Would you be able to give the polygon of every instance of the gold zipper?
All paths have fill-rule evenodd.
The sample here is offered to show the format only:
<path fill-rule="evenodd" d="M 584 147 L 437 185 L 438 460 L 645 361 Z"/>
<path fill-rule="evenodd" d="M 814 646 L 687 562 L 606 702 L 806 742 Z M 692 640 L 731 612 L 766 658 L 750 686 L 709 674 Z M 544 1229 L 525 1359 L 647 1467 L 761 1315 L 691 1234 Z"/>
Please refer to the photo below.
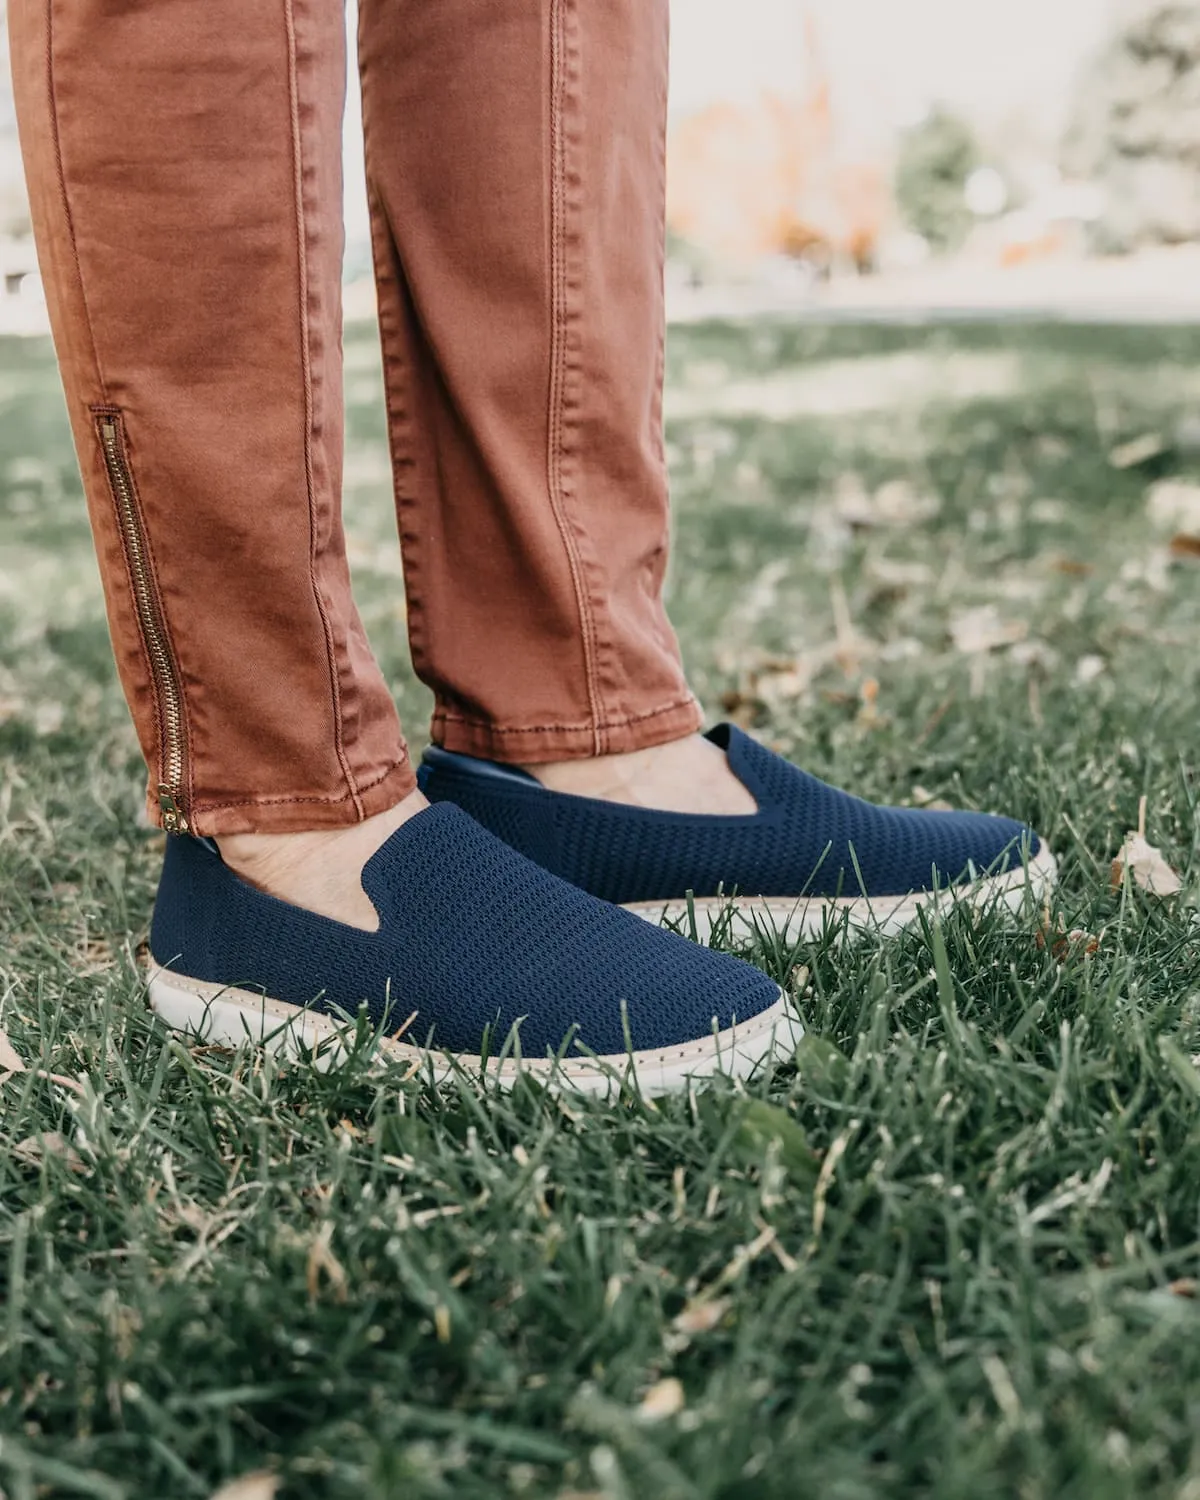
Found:
<path fill-rule="evenodd" d="M 189 832 L 184 802 L 186 759 L 185 713 L 181 686 L 150 561 L 147 540 L 118 415 L 111 412 L 97 413 L 99 436 L 114 501 L 139 624 L 150 665 L 160 724 L 160 780 L 156 789 L 164 827 L 169 834 Z"/>

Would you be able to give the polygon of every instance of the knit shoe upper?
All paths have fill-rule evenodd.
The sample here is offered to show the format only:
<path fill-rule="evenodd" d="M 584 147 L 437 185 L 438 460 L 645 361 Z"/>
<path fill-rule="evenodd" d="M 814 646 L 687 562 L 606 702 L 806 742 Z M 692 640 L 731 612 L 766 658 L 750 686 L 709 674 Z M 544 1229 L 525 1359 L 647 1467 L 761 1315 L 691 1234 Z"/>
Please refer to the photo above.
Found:
<path fill-rule="evenodd" d="M 486 1032 L 495 1053 L 516 1022 L 526 1058 L 559 1051 L 570 1033 L 600 1056 L 675 1046 L 748 1022 L 780 1003 L 779 988 L 758 970 L 733 958 L 706 951 L 576 889 L 516 853 L 454 806 L 437 806 L 405 822 L 366 864 L 361 881 L 380 918 L 377 932 L 362 931 L 290 905 L 243 882 L 203 840 L 170 837 L 150 935 L 155 963 L 188 980 L 254 991 L 285 1005 L 355 1013 L 365 1001 L 373 1020 L 398 1026 L 415 1011 L 406 1039 L 455 1053 L 478 1054 Z"/>
<path fill-rule="evenodd" d="M 759 810 L 748 816 L 708 816 L 661 812 L 549 791 L 527 774 L 435 748 L 426 753 L 419 780 L 430 801 L 452 800 L 513 847 L 562 878 L 610 902 L 630 904 L 737 893 L 746 897 L 900 897 L 962 884 L 981 874 L 999 875 L 1036 856 L 1041 844 L 1032 829 L 1007 818 L 971 812 L 938 812 L 875 806 L 830 786 L 782 759 L 734 726 L 725 723 L 706 736 L 726 751 L 730 768 L 755 798 Z"/>

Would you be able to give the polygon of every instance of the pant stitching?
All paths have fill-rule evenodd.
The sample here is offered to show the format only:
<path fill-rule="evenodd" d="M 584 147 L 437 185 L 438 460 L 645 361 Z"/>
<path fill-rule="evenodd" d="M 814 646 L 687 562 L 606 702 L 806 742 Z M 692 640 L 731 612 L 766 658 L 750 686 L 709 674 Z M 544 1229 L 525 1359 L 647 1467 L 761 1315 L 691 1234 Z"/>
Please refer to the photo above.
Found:
<path fill-rule="evenodd" d="M 657 333 L 656 367 L 652 415 L 652 425 L 654 449 L 664 484 L 670 487 L 666 457 L 663 412 L 666 330 L 665 301 L 667 144 L 668 92 L 666 81 L 668 71 L 669 34 L 665 42 L 660 76 L 662 80 L 661 97 L 658 102 L 658 122 L 655 157 L 657 172 L 655 184 L 658 208 L 657 276 L 656 285 L 658 304 L 656 309 Z M 669 7 L 663 6 L 663 29 L 669 29 Z"/>
<path fill-rule="evenodd" d="M 282 797 L 262 797 L 220 802 L 204 802 L 196 804 L 193 811 L 202 815 L 240 807 L 281 806 L 297 804 L 316 804 L 335 806 L 352 798 L 350 790 L 338 797 L 307 796 L 301 795 Z M 393 762 L 379 775 L 357 786 L 357 795 L 365 795 L 408 764 L 407 756 Z"/>
<path fill-rule="evenodd" d="M 96 381 L 103 402 L 107 403 L 109 399 L 100 361 L 86 293 L 65 172 L 59 124 L 54 61 L 54 0 L 47 0 L 46 13 L 47 28 L 46 51 L 47 83 L 56 174 L 76 276 Z"/>
<path fill-rule="evenodd" d="M 300 118 L 298 54 L 293 0 L 284 0 L 290 115 L 297 230 L 299 329 L 303 376 L 304 408 L 304 455 L 310 538 L 309 557 L 310 585 L 325 639 L 334 729 L 335 752 L 359 819 L 365 816 L 355 779 L 344 747 L 340 688 L 333 628 L 317 575 L 318 528 L 312 444 L 314 405 L 309 329 L 307 234 L 303 169 L 303 136 Z"/>
<path fill-rule="evenodd" d="M 594 729 L 598 726 L 595 720 L 572 723 L 562 723 L 527 726 L 499 726 L 487 721 L 439 710 L 434 713 L 435 723 L 454 724 L 484 730 L 489 734 L 498 736 L 549 733 L 571 733 Z M 641 714 L 605 718 L 599 727 L 607 730 L 626 727 L 674 712 L 695 704 L 695 696 L 689 696 Z"/>
<path fill-rule="evenodd" d="M 567 426 L 567 379 L 570 362 L 568 325 L 571 314 L 568 258 L 566 244 L 566 220 L 569 207 L 566 188 L 567 154 L 563 117 L 570 67 L 565 33 L 571 0 L 551 0 L 551 99 L 550 103 L 551 205 L 551 334 L 548 410 L 547 479 L 549 500 L 567 558 L 579 616 L 588 702 L 594 731 L 594 752 L 601 755 L 605 747 L 596 661 L 596 637 L 590 599 L 584 582 L 582 562 L 566 509 L 567 484 L 565 475 L 564 450 Z"/>

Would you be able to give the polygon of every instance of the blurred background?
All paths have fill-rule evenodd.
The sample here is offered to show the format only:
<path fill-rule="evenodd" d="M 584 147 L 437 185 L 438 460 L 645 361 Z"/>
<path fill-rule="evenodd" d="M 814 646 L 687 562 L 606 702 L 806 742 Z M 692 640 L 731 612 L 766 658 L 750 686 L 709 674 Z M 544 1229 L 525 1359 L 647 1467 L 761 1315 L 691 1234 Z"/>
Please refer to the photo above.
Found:
<path fill-rule="evenodd" d="M 1200 305 L 1200 7 L 1183 0 L 743 0 L 677 0 L 674 8 L 669 189 L 671 311 L 677 318 L 758 306 L 871 309 L 1016 306 L 1157 312 Z M 43 328 L 6 76 L 0 93 L 0 331 L 33 332 Z M 361 123 L 352 87 L 346 138 L 348 254 L 353 313 L 369 301 L 369 249 L 360 160 Z"/>

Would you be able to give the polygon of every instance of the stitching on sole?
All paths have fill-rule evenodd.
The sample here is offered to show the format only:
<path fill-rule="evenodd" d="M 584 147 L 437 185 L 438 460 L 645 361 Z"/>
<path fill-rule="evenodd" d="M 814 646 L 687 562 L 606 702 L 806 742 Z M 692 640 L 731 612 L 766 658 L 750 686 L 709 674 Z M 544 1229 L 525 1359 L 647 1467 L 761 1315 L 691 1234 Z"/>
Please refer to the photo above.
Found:
<path fill-rule="evenodd" d="M 650 1067 L 705 1060 L 720 1050 L 723 1040 L 733 1049 L 762 1037 L 782 1022 L 793 1025 L 782 992 L 774 1005 L 749 1020 L 674 1048 L 658 1051 L 642 1050 L 627 1054 L 597 1054 L 595 1059 L 561 1059 L 552 1064 L 568 1074 L 595 1072 L 598 1066 L 618 1070 L 629 1063 Z M 151 976 L 151 986 L 159 979 L 166 987 L 192 995 L 206 1006 L 219 1001 L 240 1012 L 264 1018 L 269 1016 L 278 1020 L 280 1027 L 313 1022 L 314 1029 L 336 1039 L 339 1018 L 258 995 L 232 986 L 222 986 L 195 980 L 161 966 Z M 430 1055 L 426 1049 L 388 1037 L 382 1039 L 389 1051 L 418 1063 Z M 478 1066 L 482 1060 L 478 1054 L 447 1053 L 463 1067 Z M 550 1067 L 548 1058 L 522 1058 L 522 1066 Z"/>

